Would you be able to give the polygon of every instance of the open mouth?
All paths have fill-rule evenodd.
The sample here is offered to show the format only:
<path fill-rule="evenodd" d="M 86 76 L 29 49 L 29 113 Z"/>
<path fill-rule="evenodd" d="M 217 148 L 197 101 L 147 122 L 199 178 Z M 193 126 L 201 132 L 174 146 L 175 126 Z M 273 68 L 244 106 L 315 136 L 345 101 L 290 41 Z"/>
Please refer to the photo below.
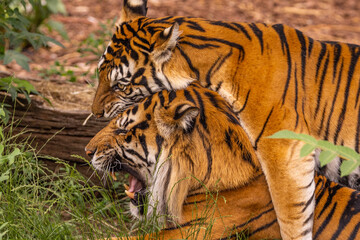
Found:
<path fill-rule="evenodd" d="M 144 206 L 147 200 L 147 193 L 146 186 L 140 175 L 137 172 L 130 168 L 126 166 L 122 165 L 112 169 L 114 171 L 110 171 L 109 174 L 113 179 L 113 180 L 117 180 L 115 174 L 115 172 L 125 172 L 129 174 L 129 185 L 125 184 L 124 183 L 125 191 L 126 195 L 131 199 L 131 203 L 138 207 L 141 215 L 142 214 L 144 213 Z"/>

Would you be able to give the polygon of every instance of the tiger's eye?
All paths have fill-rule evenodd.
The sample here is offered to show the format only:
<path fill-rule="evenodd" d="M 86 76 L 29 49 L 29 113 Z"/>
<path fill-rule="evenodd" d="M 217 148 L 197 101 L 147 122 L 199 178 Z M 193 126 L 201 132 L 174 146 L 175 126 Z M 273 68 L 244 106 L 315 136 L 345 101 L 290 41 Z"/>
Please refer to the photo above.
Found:
<path fill-rule="evenodd" d="M 117 86 L 119 90 L 124 91 L 126 90 L 127 86 L 119 83 L 118 82 Z"/>

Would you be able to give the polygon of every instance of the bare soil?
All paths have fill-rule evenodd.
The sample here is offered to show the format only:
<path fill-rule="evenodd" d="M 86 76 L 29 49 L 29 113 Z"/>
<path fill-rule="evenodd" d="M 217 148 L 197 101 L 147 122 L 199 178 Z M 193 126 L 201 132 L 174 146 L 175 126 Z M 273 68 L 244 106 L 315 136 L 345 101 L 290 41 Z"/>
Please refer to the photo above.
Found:
<path fill-rule="evenodd" d="M 52 32 L 48 34 L 64 44 L 65 49 L 52 44 L 47 48 L 40 49 L 36 51 L 29 49 L 26 53 L 31 59 L 31 72 L 27 72 L 14 63 L 5 66 L 0 64 L 0 71 L 5 71 L 20 77 L 39 79 L 35 83 L 37 88 L 52 101 L 55 108 L 76 109 L 89 110 L 95 89 L 86 83 L 97 83 L 89 77 L 95 71 L 99 56 L 95 54 L 83 55 L 77 51 L 81 42 L 88 38 L 90 34 L 103 29 L 100 23 L 107 23 L 119 15 L 122 4 L 122 0 L 63 0 L 67 10 L 67 16 L 53 14 L 52 18 L 64 24 L 69 37 L 68 41 L 61 38 L 57 33 Z M 230 0 L 148 0 L 148 17 L 159 17 L 173 15 L 193 16 L 217 20 L 248 22 L 283 23 L 297 28 L 315 39 L 347 42 L 351 43 L 360 44 L 360 0 L 354 0 Z M 63 71 L 72 70 L 77 79 L 77 84 L 58 84 L 68 80 L 70 76 L 51 75 L 50 79 L 58 80 L 56 86 L 50 80 L 43 80 L 39 74 L 53 67 L 56 60 L 64 67 Z M 103 41 L 108 42 L 110 37 Z"/>

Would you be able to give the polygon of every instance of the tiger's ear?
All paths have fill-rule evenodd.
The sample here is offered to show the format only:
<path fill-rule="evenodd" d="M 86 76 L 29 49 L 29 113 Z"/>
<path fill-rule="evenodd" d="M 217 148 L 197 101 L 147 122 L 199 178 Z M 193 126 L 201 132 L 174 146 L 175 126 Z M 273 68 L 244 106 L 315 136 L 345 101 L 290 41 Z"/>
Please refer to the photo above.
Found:
<path fill-rule="evenodd" d="M 187 133 L 191 132 L 195 125 L 196 119 L 199 113 L 199 108 L 194 105 L 193 103 L 189 102 L 181 102 L 176 104 L 172 104 L 170 107 L 164 107 L 155 110 L 155 119 L 159 132 L 164 138 L 168 138 L 178 130 L 182 130 L 182 132 Z"/>
<path fill-rule="evenodd" d="M 168 61 L 171 57 L 172 51 L 175 47 L 178 41 L 179 35 L 180 37 L 181 32 L 179 29 L 179 25 L 178 23 L 174 23 L 173 25 L 165 29 L 161 32 L 160 32 L 155 40 L 155 45 L 153 50 L 151 53 L 152 58 L 159 66 L 163 63 Z"/>
<path fill-rule="evenodd" d="M 147 12 L 147 0 L 124 0 L 123 5 L 123 7 L 121 13 L 120 18 L 117 23 L 118 24 L 120 24 L 124 22 L 127 22 L 134 19 L 139 17 L 146 16 Z"/>

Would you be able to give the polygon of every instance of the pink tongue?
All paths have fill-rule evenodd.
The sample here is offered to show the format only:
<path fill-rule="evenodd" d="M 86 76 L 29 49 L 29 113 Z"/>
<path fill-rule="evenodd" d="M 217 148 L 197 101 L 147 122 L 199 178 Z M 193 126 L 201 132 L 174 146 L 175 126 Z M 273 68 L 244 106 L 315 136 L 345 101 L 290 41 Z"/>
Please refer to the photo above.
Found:
<path fill-rule="evenodd" d="M 133 193 L 141 190 L 142 188 L 141 182 L 137 179 L 134 177 L 130 175 L 129 180 L 130 184 L 129 189 L 128 191 Z"/>

